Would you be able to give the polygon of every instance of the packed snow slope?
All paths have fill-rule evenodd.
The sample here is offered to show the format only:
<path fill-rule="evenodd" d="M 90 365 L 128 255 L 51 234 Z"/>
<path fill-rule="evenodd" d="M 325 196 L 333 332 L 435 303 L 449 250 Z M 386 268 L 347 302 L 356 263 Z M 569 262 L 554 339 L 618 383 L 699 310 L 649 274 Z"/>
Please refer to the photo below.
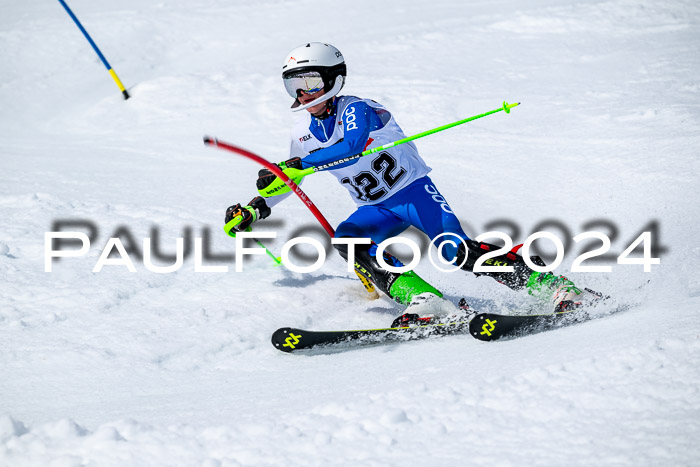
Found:
<path fill-rule="evenodd" d="M 700 458 L 700 338 L 697 228 L 700 217 L 700 4 L 694 1 L 498 1 L 313 2 L 304 0 L 119 2 L 72 0 L 70 4 L 133 96 L 125 102 L 101 63 L 58 2 L 4 2 L 0 35 L 0 465 L 663 465 L 697 465 Z M 193 254 L 175 274 L 149 272 L 138 255 L 130 255 L 137 272 L 113 265 L 91 272 L 111 236 L 142 250 L 142 239 L 159 235 L 161 251 L 173 256 L 177 237 L 201 238 L 210 233 L 212 255 L 233 255 L 236 243 L 220 230 L 226 206 L 253 198 L 258 166 L 248 160 L 202 145 L 203 134 L 215 135 L 277 161 L 285 159 L 293 117 L 280 77 L 281 61 L 291 48 L 313 39 L 332 43 L 343 52 L 350 71 L 344 93 L 375 99 L 389 108 L 408 135 L 499 107 L 504 99 L 522 106 L 417 141 L 418 148 L 433 170 L 431 176 L 472 237 L 489 230 L 503 230 L 520 243 L 534 230 L 548 230 L 568 242 L 563 274 L 582 250 L 570 238 L 591 229 L 611 236 L 610 273 L 568 274 L 580 284 L 605 291 L 633 308 L 576 326 L 511 341 L 488 344 L 460 336 L 328 354 L 288 355 L 273 349 L 268 337 L 281 326 L 323 329 L 386 327 L 402 309 L 385 297 L 371 302 L 342 260 L 331 252 L 322 270 L 308 274 L 291 273 L 263 256 L 251 257 L 237 273 L 233 261 L 204 260 L 207 266 L 229 266 L 228 273 L 196 273 Z M 532 302 L 487 278 L 437 272 L 425 258 L 417 270 L 453 300 L 463 297 L 484 309 L 514 312 Z M 278 255 L 283 243 L 300 232 L 323 239 L 312 216 L 297 199 L 289 199 L 255 229 L 278 233 L 268 244 Z M 58 221 L 84 222 L 62 230 L 97 231 L 86 256 L 54 260 L 51 273 L 44 271 L 44 234 Z M 322 173 L 308 178 L 303 187 L 334 226 L 346 218 L 355 206 L 333 177 Z M 652 230 L 661 262 L 646 274 L 639 265 L 615 265 L 615 258 L 644 230 Z"/>

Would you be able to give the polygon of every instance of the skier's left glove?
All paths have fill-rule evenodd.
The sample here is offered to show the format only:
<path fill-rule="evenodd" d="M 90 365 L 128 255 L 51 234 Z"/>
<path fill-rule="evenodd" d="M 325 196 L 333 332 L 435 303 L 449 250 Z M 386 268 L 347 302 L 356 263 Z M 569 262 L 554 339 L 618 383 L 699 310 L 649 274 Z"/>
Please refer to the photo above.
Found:
<path fill-rule="evenodd" d="M 276 180 L 277 176 L 268 169 L 261 169 L 258 174 L 258 178 L 256 182 L 256 186 L 260 194 L 265 197 L 274 196 L 275 194 L 274 190 L 269 190 L 268 187 Z M 294 171 L 302 170 L 302 165 L 301 158 L 297 157 L 286 160 L 278 164 L 277 164 L 290 178 L 295 179 L 295 175 Z"/>
<path fill-rule="evenodd" d="M 271 213 L 271 209 L 267 205 L 263 197 L 258 196 L 254 198 L 245 206 L 238 204 L 233 205 L 227 208 L 225 218 L 225 229 L 230 236 L 232 231 L 241 232 L 246 230 L 252 224 L 258 220 L 267 218 Z M 234 219 L 239 220 L 236 218 L 240 218 L 239 222 L 233 224 Z"/>

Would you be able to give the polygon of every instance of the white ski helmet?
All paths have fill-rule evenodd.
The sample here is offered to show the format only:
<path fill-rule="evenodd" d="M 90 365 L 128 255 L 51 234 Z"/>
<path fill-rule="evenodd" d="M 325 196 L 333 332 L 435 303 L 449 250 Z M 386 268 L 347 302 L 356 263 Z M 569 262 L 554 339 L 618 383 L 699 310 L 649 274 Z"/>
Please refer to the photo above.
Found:
<path fill-rule="evenodd" d="M 318 42 L 310 42 L 293 49 L 284 60 L 282 77 L 287 91 L 295 100 L 292 106 L 292 111 L 299 111 L 313 106 L 332 98 L 339 93 L 344 84 L 346 75 L 346 66 L 341 52 L 332 45 Z M 299 91 L 312 92 L 319 91 L 324 88 L 325 94 L 302 106 L 298 100 Z"/>

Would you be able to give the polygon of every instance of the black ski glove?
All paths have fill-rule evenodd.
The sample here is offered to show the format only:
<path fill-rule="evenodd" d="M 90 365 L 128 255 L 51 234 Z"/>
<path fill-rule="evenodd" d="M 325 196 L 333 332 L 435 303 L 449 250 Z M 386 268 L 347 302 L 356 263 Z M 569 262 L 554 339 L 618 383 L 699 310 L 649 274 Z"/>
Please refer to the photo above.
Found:
<path fill-rule="evenodd" d="M 234 226 L 232 226 L 232 230 L 239 232 L 245 231 L 250 225 L 258 220 L 267 218 L 271 213 L 271 209 L 267 205 L 263 197 L 257 196 L 250 201 L 245 207 L 240 204 L 233 205 L 227 208 L 225 218 L 225 224 L 228 224 L 232 220 L 238 216 L 242 217 L 241 222 Z"/>
<path fill-rule="evenodd" d="M 267 169 L 261 169 L 258 174 L 258 178 L 256 182 L 256 186 L 258 190 L 262 190 L 266 188 L 271 184 L 272 184 L 276 177 L 277 176 Z M 302 168 L 301 157 L 296 157 L 287 160 L 278 164 L 279 167 L 283 170 L 287 168 L 293 168 L 301 170 Z"/>

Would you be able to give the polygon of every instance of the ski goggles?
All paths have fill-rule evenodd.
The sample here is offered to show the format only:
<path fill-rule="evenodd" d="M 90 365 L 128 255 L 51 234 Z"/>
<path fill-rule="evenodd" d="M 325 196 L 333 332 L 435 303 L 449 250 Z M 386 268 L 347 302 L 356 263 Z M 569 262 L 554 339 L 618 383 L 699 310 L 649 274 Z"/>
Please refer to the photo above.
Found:
<path fill-rule="evenodd" d="M 284 84 L 287 91 L 290 96 L 296 99 L 302 91 L 307 94 L 313 94 L 320 91 L 324 88 L 324 82 L 320 73 L 316 71 L 306 71 L 292 74 L 283 78 Z"/>

